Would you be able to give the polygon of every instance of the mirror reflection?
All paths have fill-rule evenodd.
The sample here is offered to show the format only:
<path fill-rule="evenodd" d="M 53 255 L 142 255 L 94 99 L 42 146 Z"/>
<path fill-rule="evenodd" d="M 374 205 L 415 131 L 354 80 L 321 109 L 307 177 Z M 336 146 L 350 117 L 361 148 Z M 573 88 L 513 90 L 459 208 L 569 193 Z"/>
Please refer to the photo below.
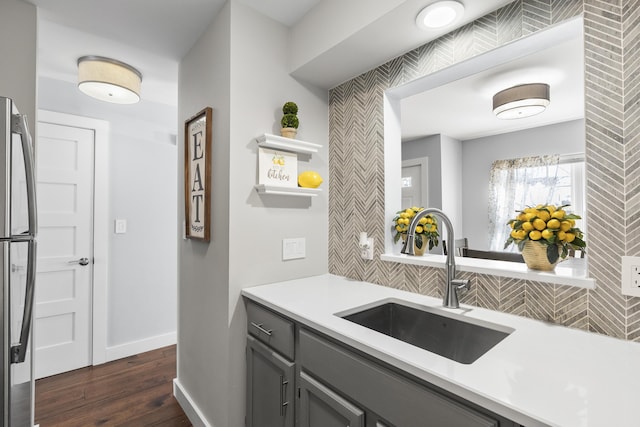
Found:
<path fill-rule="evenodd" d="M 585 218 L 584 154 L 585 144 L 584 100 L 584 53 L 582 27 L 574 24 L 569 26 L 572 34 L 546 48 L 507 61 L 463 78 L 451 79 L 440 85 L 401 100 L 402 163 L 402 207 L 425 206 L 440 208 L 450 216 L 459 239 L 457 245 L 465 245 L 472 250 L 502 252 L 510 231 L 506 224 L 509 218 L 513 218 L 516 210 L 539 204 L 571 205 L 570 210 Z M 531 117 L 508 119 L 497 118 L 493 110 L 493 96 L 502 90 L 527 83 L 549 84 L 549 103 L 545 110 Z"/>

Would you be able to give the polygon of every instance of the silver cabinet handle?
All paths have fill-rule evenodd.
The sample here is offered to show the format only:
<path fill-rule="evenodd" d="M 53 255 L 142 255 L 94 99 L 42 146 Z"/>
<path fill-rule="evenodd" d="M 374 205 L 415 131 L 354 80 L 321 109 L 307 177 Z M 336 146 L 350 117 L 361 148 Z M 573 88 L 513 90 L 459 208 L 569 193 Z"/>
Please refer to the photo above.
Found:
<path fill-rule="evenodd" d="M 89 259 L 84 257 L 77 260 L 73 260 L 68 262 L 68 264 L 78 264 L 82 266 L 85 266 L 89 264 Z"/>
<path fill-rule="evenodd" d="M 267 335 L 267 336 L 271 336 L 273 331 L 274 330 L 268 330 L 264 328 L 262 323 L 258 324 L 254 323 L 256 322 L 251 322 L 251 325 L 257 329 L 261 332 Z"/>
<path fill-rule="evenodd" d="M 285 410 L 289 403 L 288 401 L 285 401 L 286 395 L 286 388 L 288 383 L 289 382 L 285 380 L 283 375 L 280 375 L 280 384 L 281 382 L 280 391 L 280 404 L 281 402 L 280 411 L 280 416 L 284 416 L 285 414 Z"/>

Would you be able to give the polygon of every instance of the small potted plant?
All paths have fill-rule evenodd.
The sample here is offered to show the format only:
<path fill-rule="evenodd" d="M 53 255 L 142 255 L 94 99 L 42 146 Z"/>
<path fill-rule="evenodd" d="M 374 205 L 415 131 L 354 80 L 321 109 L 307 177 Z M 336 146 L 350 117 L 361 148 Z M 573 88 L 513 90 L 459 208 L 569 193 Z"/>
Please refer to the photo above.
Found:
<path fill-rule="evenodd" d="M 414 254 L 420 256 L 424 255 L 427 245 L 429 250 L 438 245 L 438 237 L 439 237 L 436 217 L 432 215 L 428 215 L 420 219 L 415 231 L 414 242 Z M 394 233 L 394 243 L 397 243 L 401 238 L 405 241 L 407 232 L 410 224 L 413 218 L 416 214 L 424 209 L 423 207 L 412 207 L 398 211 L 393 220 L 392 230 Z"/>
<path fill-rule="evenodd" d="M 583 251 L 586 247 L 583 232 L 575 226 L 575 221 L 582 218 L 578 215 L 569 213 L 565 210 L 569 205 L 556 206 L 552 205 L 538 205 L 534 207 L 528 207 L 520 211 L 516 218 L 509 220 L 507 224 L 511 227 L 510 236 L 505 243 L 505 249 L 512 244 L 516 244 L 521 252 L 527 266 L 532 269 L 548 271 L 552 271 L 557 263 L 568 256 L 570 250 L 579 250 Z"/>
<path fill-rule="evenodd" d="M 297 116 L 298 111 L 298 107 L 296 103 L 289 101 L 284 104 L 282 109 L 283 113 L 283 116 L 281 120 L 281 135 L 285 137 L 291 138 L 295 138 L 299 124 L 299 120 Z"/>

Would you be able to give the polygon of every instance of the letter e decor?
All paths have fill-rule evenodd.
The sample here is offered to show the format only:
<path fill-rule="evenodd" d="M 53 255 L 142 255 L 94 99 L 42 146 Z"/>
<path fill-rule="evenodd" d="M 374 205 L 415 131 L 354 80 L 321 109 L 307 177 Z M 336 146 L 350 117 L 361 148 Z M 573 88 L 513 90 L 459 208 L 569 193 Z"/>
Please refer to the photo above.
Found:
<path fill-rule="evenodd" d="M 206 241 L 210 241 L 210 203 L 211 169 L 212 109 L 209 106 L 185 122 L 185 217 L 186 237 Z"/>

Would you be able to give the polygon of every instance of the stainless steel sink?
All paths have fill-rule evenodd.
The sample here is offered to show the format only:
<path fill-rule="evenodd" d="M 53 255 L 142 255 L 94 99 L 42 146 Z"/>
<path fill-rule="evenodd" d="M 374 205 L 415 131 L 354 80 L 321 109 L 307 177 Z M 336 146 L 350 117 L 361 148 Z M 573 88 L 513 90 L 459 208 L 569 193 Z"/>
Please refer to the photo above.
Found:
<path fill-rule="evenodd" d="M 463 364 L 471 364 L 509 335 L 513 329 L 483 322 L 486 326 L 455 318 L 450 314 L 444 315 L 392 302 L 385 302 L 380 305 L 340 317 L 368 328 L 424 349 Z"/>

